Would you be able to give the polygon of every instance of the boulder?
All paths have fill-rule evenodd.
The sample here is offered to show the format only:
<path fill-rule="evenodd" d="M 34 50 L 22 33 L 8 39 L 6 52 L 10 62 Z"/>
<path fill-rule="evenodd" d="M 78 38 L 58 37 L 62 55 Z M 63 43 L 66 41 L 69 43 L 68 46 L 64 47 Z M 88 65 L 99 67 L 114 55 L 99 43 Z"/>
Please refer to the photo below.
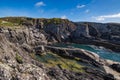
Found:
<path fill-rule="evenodd" d="M 120 64 L 114 64 L 110 65 L 110 67 L 118 72 L 120 72 Z"/>

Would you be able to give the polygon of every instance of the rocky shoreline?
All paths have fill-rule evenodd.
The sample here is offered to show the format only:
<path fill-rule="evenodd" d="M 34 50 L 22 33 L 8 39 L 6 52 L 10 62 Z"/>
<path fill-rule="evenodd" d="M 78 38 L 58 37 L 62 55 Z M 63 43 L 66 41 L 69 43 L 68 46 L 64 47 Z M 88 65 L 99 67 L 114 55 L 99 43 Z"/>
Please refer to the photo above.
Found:
<path fill-rule="evenodd" d="M 111 61 L 109 60 L 101 59 L 97 54 L 92 52 L 86 51 L 85 50 L 76 48 L 77 49 L 73 48 L 75 49 L 67 48 L 55 47 L 47 46 L 47 50 L 49 50 L 49 49 L 54 52 L 55 52 L 59 55 L 71 58 L 72 59 L 76 58 L 80 58 L 82 60 L 78 60 L 81 62 L 86 63 L 93 66 L 95 69 L 95 67 L 100 69 L 101 70 L 108 72 L 107 74 L 111 74 L 116 78 L 114 79 L 119 80 L 120 78 L 119 79 L 120 75 L 119 70 L 119 65 L 120 63 L 118 62 Z M 109 70 L 109 72 L 107 68 L 111 69 Z M 112 78 L 109 79 L 112 80 Z M 114 71 L 115 70 L 117 71 Z"/>
<path fill-rule="evenodd" d="M 7 17 L 5 18 L 0 18 L 0 71 L 0 80 L 119 80 L 120 78 L 120 73 L 119 71 L 120 67 L 120 63 L 102 59 L 96 54 L 82 49 L 66 47 L 66 48 L 51 46 L 53 43 L 78 43 L 91 44 L 108 48 L 114 51 L 120 51 L 120 25 L 116 23 L 109 23 L 105 24 L 99 23 L 92 23 L 86 22 L 80 23 L 72 22 L 68 20 L 64 19 L 52 18 L 54 19 L 37 19 L 21 17 Z M 2 21 L 6 21 L 6 23 L 2 23 Z"/>

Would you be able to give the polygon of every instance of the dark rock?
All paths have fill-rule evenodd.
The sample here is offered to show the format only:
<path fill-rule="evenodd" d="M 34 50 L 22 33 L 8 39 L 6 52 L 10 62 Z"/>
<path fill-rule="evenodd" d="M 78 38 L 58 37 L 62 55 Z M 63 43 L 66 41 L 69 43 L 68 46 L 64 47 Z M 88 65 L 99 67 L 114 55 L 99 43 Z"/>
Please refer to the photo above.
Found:
<path fill-rule="evenodd" d="M 120 72 L 120 64 L 114 64 L 110 65 L 110 67 L 118 72 Z"/>
<path fill-rule="evenodd" d="M 104 76 L 104 80 L 116 80 L 112 74 L 108 74 Z"/>
<path fill-rule="evenodd" d="M 85 71 L 88 73 L 92 74 L 96 76 L 100 76 L 99 77 L 104 79 L 105 80 L 115 80 L 114 76 L 110 74 L 106 74 L 104 71 L 93 69 L 89 68 L 85 68 Z"/>
<path fill-rule="evenodd" d="M 51 77 L 51 79 L 60 80 L 74 80 L 72 79 L 77 80 L 115 80 L 113 76 L 100 71 L 92 69 L 88 69 L 90 70 L 85 73 L 79 73 L 66 70 L 61 70 L 57 68 L 50 68 L 47 74 L 48 74 L 49 77 Z"/>
<path fill-rule="evenodd" d="M 46 54 L 45 49 L 46 48 L 42 45 L 40 46 L 36 48 L 35 47 L 35 51 L 36 55 L 45 55 Z"/>

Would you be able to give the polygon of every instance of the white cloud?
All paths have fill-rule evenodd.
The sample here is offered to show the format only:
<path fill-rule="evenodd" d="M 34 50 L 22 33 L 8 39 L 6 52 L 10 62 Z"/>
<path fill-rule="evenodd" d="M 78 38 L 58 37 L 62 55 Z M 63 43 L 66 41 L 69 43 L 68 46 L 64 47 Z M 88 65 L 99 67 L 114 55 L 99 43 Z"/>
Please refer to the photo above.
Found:
<path fill-rule="evenodd" d="M 61 16 L 61 19 L 67 19 L 67 17 L 68 16 L 65 15 Z"/>
<path fill-rule="evenodd" d="M 87 5 L 78 5 L 76 6 L 78 9 L 83 8 Z"/>
<path fill-rule="evenodd" d="M 103 21 L 107 19 L 113 19 L 120 18 L 120 13 L 115 14 L 107 15 L 106 15 L 94 17 L 93 18 L 99 21 Z"/>
<path fill-rule="evenodd" d="M 86 12 L 84 13 L 89 13 L 91 11 L 88 9 L 84 11 Z"/>
<path fill-rule="evenodd" d="M 34 5 L 38 7 L 45 6 L 47 5 L 45 3 L 41 1 L 42 2 L 38 2 Z"/>

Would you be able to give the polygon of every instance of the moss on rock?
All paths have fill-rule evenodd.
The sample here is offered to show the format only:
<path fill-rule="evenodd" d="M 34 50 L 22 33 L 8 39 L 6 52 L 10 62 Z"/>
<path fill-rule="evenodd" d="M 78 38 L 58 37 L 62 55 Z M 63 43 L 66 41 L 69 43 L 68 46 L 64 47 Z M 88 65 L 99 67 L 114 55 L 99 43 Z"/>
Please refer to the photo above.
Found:
<path fill-rule="evenodd" d="M 83 66 L 78 63 L 78 61 L 69 59 L 66 59 L 58 55 L 51 52 L 47 53 L 46 55 L 40 56 L 37 55 L 36 57 L 37 59 L 38 60 L 43 63 L 48 67 L 54 67 L 58 66 L 59 68 L 64 69 L 70 70 L 76 72 L 84 72 L 83 68 L 82 70 Z"/>
<path fill-rule="evenodd" d="M 22 64 L 23 62 L 23 60 L 21 56 L 17 54 L 16 53 L 16 57 L 15 58 L 18 63 Z"/>

